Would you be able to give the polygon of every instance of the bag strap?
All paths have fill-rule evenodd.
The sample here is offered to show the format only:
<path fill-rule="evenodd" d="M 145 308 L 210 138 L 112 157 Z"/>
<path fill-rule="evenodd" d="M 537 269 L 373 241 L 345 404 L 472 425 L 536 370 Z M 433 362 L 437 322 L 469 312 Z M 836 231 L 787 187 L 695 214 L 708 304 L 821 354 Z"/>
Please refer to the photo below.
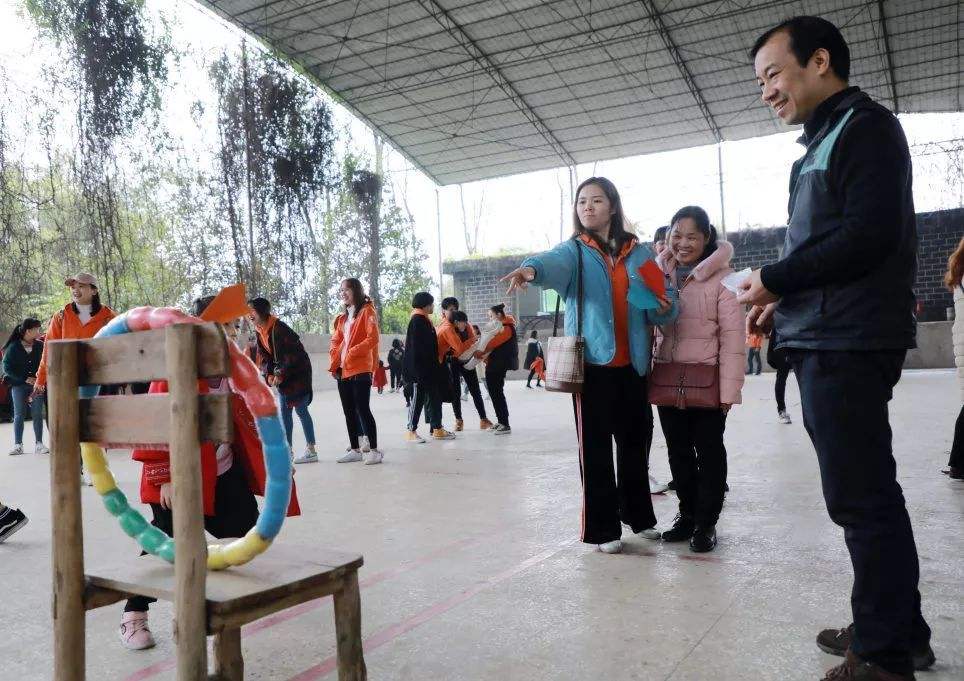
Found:
<path fill-rule="evenodd" d="M 582 336 L 582 316 L 583 286 L 583 260 L 582 251 L 577 240 L 574 236 L 573 239 L 577 253 L 577 302 L 576 306 L 577 326 L 577 336 Z M 561 298 L 557 293 L 557 300 L 555 308 L 553 330 L 553 336 L 557 336 Z"/>

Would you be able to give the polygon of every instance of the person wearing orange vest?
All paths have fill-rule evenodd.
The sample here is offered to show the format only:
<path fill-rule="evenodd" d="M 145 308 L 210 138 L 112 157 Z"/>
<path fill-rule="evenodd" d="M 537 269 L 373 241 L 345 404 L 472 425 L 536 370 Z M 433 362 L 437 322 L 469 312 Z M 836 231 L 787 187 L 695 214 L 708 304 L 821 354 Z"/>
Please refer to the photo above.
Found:
<path fill-rule="evenodd" d="M 51 318 L 45 340 L 44 351 L 42 355 L 33 393 L 37 394 L 45 391 L 47 378 L 47 342 L 54 340 L 81 339 L 90 339 L 115 316 L 114 311 L 101 303 L 96 278 L 90 273 L 80 273 L 65 280 L 65 285 L 71 289 L 71 302 Z"/>
<path fill-rule="evenodd" d="M 760 375 L 762 371 L 761 351 L 763 343 L 763 335 L 758 333 L 751 333 L 746 336 L 746 345 L 748 350 L 746 375 L 754 374 Z M 756 363 L 756 370 L 754 373 L 754 359 Z"/>
<path fill-rule="evenodd" d="M 330 346 L 330 362 L 329 371 L 337 381 L 339 395 L 344 412 L 350 446 L 345 455 L 338 459 L 339 464 L 362 461 L 367 465 L 380 464 L 384 455 L 378 448 L 376 423 L 370 407 L 370 399 L 373 377 L 379 344 L 379 329 L 375 310 L 371 301 L 365 294 L 360 281 L 354 277 L 343 280 L 339 290 L 345 311 L 336 318 Z M 368 452 L 363 452 L 361 436 L 367 437 Z"/>
<path fill-rule="evenodd" d="M 47 379 L 47 349 L 51 340 L 90 339 L 115 316 L 114 311 L 101 303 L 96 278 L 91 274 L 82 272 L 65 279 L 65 285 L 71 289 L 71 302 L 53 316 L 50 321 L 31 398 L 38 399 L 45 392 Z M 92 482 L 82 469 L 82 477 L 85 485 L 91 486 Z"/>
<path fill-rule="evenodd" d="M 454 416 L 456 420 L 455 431 L 462 431 L 464 427 L 460 395 L 461 389 L 461 382 L 464 378 L 473 397 L 475 406 L 480 418 L 480 429 L 487 430 L 493 426 L 487 418 L 478 385 L 477 374 L 465 371 L 459 358 L 463 354 L 475 344 L 476 337 L 467 323 L 467 316 L 461 324 L 456 322 L 456 315 L 460 314 L 458 300 L 452 296 L 442 300 L 442 323 L 436 328 L 439 348 L 439 355 L 450 380 L 450 391 Z"/>
<path fill-rule="evenodd" d="M 480 354 L 485 357 L 486 365 L 485 381 L 496 413 L 497 423 L 490 431 L 497 435 L 511 434 L 508 406 L 504 391 L 505 378 L 508 371 L 518 369 L 518 350 L 515 319 L 510 315 L 505 315 L 505 304 L 498 304 L 489 309 L 489 318 L 503 323 L 503 329 L 488 344 Z"/>

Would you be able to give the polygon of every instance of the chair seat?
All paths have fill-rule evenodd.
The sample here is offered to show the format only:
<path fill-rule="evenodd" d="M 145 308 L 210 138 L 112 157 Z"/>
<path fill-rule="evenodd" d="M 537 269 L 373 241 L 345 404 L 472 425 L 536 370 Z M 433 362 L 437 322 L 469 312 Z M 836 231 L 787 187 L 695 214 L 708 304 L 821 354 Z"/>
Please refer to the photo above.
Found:
<path fill-rule="evenodd" d="M 221 571 L 207 573 L 206 594 L 209 633 L 230 626 L 239 626 L 276 612 L 335 592 L 341 587 L 343 577 L 359 569 L 363 563 L 363 556 L 312 547 L 289 546 L 273 546 L 248 564 Z M 152 556 L 134 557 L 93 569 L 85 575 L 89 587 L 116 593 L 145 596 L 173 602 L 175 595 L 175 577 L 174 566 Z"/>

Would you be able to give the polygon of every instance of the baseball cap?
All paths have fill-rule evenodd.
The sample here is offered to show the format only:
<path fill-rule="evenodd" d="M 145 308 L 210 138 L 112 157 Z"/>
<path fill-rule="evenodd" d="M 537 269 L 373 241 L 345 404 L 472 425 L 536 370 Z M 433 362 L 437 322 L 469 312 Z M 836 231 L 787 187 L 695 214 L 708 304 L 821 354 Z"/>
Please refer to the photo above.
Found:
<path fill-rule="evenodd" d="M 95 288 L 98 288 L 97 280 L 91 273 L 82 272 L 70 277 L 65 280 L 65 285 L 69 287 L 76 283 L 89 285 Z"/>

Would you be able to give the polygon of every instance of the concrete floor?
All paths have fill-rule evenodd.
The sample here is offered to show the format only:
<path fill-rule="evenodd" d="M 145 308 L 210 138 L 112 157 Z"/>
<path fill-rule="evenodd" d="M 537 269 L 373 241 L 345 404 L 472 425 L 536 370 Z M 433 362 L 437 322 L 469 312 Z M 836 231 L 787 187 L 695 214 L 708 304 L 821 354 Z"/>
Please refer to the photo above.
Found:
<path fill-rule="evenodd" d="M 800 422 L 795 382 L 789 381 L 794 426 L 775 423 L 771 375 L 748 379 L 744 405 L 733 411 L 727 435 L 730 492 L 719 527 L 720 545 L 715 553 L 696 557 L 683 545 L 663 545 L 629 536 L 624 554 L 608 557 L 577 541 L 580 491 L 568 397 L 508 385 L 515 432 L 499 438 L 478 432 L 475 418 L 456 442 L 403 445 L 404 413 L 401 396 L 387 394 L 373 399 L 387 460 L 378 467 L 334 464 L 347 441 L 335 393 L 318 394 L 312 407 L 324 462 L 298 468 L 297 479 L 305 516 L 287 522 L 277 543 L 309 550 L 317 545 L 365 554 L 361 575 L 366 658 L 371 679 L 472 680 L 816 679 L 837 660 L 819 652 L 812 641 L 819 628 L 848 624 L 851 575 L 841 531 L 828 521 L 820 494 L 815 458 Z M 917 677 L 929 681 L 964 679 L 964 522 L 964 485 L 941 476 L 959 403 L 952 371 L 908 372 L 899 386 L 893 408 L 897 459 L 921 555 L 924 612 L 933 628 L 938 665 Z M 50 679 L 49 612 L 50 519 L 47 458 L 29 454 L 19 458 L 0 456 L 0 500 L 26 510 L 31 524 L 0 548 L 0 679 Z M 330 598 L 319 606 L 295 608 L 244 631 L 247 679 L 333 679 L 334 630 Z M 94 611 L 88 616 L 87 679 L 172 679 L 171 606 L 159 603 L 151 612 L 157 648 L 137 653 L 123 650 L 115 637 L 120 605 Z M 108 561 L 136 550 L 105 512 L 92 488 L 83 490 L 87 563 Z M 111 452 L 111 465 L 128 495 L 136 495 L 138 470 L 123 451 Z M 668 478 L 665 449 L 658 427 L 651 468 L 660 479 Z M 661 526 L 670 524 L 676 511 L 675 496 L 653 497 Z M 12 445 L 12 426 L 0 426 L 1 451 Z"/>

